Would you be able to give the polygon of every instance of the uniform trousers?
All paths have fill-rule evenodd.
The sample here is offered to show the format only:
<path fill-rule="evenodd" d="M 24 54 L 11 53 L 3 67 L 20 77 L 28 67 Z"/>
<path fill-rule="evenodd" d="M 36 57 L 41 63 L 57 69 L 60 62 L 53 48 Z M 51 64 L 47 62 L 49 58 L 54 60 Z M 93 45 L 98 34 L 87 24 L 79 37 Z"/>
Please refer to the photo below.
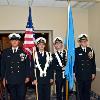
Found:
<path fill-rule="evenodd" d="M 25 93 L 26 89 L 25 88 L 25 84 L 23 83 L 19 84 L 8 84 L 8 90 L 10 94 L 11 100 L 25 100 Z"/>
<path fill-rule="evenodd" d="M 51 94 L 50 86 L 51 88 L 50 84 L 38 84 L 38 100 L 50 100 L 50 92 Z"/>
<path fill-rule="evenodd" d="M 57 94 L 56 98 L 57 96 L 57 100 L 66 100 L 66 79 L 62 79 L 60 80 L 56 80 L 56 96 Z M 63 88 L 63 93 L 62 91 Z"/>
<path fill-rule="evenodd" d="M 80 100 L 90 100 L 90 96 L 91 88 L 91 80 L 86 80 L 88 81 L 77 81 L 77 91 L 79 95 Z"/>

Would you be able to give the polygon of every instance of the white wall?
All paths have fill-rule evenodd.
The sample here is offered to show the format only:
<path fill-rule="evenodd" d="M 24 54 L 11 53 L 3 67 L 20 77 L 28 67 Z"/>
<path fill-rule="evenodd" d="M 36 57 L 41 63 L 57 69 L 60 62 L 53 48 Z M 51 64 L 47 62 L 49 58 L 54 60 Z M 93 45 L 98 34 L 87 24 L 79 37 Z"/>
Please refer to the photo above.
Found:
<path fill-rule="evenodd" d="M 33 22 L 36 30 L 53 30 L 54 34 L 54 37 L 58 36 L 62 36 L 64 38 L 66 33 L 67 27 L 67 8 L 58 8 L 42 7 L 34 7 L 33 6 L 32 11 Z M 17 7 L 11 6 L 13 7 L 4 6 L 0 6 L 0 30 L 24 30 L 26 25 L 28 14 L 28 8 L 26 7 Z M 74 23 L 75 29 L 75 33 L 76 35 L 83 32 L 88 33 L 88 10 L 86 9 L 73 9 Z"/>
<path fill-rule="evenodd" d="M 93 48 L 94 48 L 96 57 L 96 64 L 98 69 L 99 67 L 99 71 L 97 71 L 97 74 L 96 79 L 93 83 L 92 88 L 94 91 L 100 95 L 100 3 L 97 4 L 92 8 L 89 9 L 89 15 L 88 13 L 89 18 L 88 16 L 89 24 L 88 23 L 89 27 L 89 31 L 90 43 Z"/>

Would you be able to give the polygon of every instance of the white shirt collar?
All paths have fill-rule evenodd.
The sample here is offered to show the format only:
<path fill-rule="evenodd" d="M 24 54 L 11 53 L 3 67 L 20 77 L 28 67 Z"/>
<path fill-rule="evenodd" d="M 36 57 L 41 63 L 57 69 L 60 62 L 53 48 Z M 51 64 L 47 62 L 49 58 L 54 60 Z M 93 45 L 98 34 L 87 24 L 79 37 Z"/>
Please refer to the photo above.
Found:
<path fill-rule="evenodd" d="M 82 47 L 81 45 L 82 50 L 85 50 L 86 53 L 86 47 Z"/>
<path fill-rule="evenodd" d="M 13 54 L 15 49 L 16 51 L 16 53 L 19 47 L 17 46 L 16 48 L 12 47 L 13 52 Z"/>
<path fill-rule="evenodd" d="M 44 51 L 41 52 L 40 50 L 39 53 L 44 53 Z"/>
<path fill-rule="evenodd" d="M 82 49 L 86 49 L 86 47 L 83 47 L 81 46 Z"/>
<path fill-rule="evenodd" d="M 58 50 L 59 53 L 63 53 L 63 50 Z"/>
<path fill-rule="evenodd" d="M 59 51 L 58 51 L 61 55 L 63 52 L 63 50 Z"/>
<path fill-rule="evenodd" d="M 42 51 L 39 51 L 40 55 L 41 53 L 43 57 L 44 55 L 44 51 L 40 52 Z"/>
<path fill-rule="evenodd" d="M 59 50 L 58 52 L 62 57 L 63 55 L 63 50 Z"/>

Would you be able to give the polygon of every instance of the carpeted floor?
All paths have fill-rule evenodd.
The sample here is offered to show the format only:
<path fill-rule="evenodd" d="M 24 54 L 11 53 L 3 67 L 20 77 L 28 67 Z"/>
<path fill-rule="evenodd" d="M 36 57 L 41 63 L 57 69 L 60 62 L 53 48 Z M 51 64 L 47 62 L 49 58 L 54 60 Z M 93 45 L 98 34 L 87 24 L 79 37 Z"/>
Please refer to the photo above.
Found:
<path fill-rule="evenodd" d="M 28 89 L 26 96 L 26 100 L 36 100 L 36 97 L 34 93 L 36 93 L 32 90 Z M 93 92 L 91 92 L 91 100 L 100 100 L 100 96 L 99 96 Z M 76 96 L 75 95 L 71 95 L 69 98 L 69 100 L 76 100 Z M 56 100 L 56 96 L 51 96 L 51 100 Z"/>
<path fill-rule="evenodd" d="M 36 100 L 36 95 L 35 95 L 35 92 L 34 89 L 28 89 L 26 94 L 26 100 Z M 91 100 L 100 100 L 100 96 L 93 92 L 93 91 L 91 92 Z M 76 100 L 76 96 L 75 96 L 75 93 L 72 94 L 69 96 L 69 100 Z M 5 99 L 2 99 L 2 100 L 9 100 L 8 98 L 10 97 L 6 95 L 9 95 L 8 93 L 7 94 L 5 94 L 6 96 L 4 96 Z M 50 100 L 56 100 L 56 96 L 55 95 L 51 96 L 51 99 Z M 1 100 L 1 99 L 0 100 Z"/>

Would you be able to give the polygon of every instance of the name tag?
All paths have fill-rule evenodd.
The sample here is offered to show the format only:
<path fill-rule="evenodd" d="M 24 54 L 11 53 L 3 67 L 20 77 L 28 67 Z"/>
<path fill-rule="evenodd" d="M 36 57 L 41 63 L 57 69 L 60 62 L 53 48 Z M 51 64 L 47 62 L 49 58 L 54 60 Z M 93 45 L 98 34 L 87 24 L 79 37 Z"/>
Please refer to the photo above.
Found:
<path fill-rule="evenodd" d="M 81 52 L 79 55 L 83 55 Z"/>
<path fill-rule="evenodd" d="M 9 58 L 11 56 L 8 55 L 7 57 Z"/>

